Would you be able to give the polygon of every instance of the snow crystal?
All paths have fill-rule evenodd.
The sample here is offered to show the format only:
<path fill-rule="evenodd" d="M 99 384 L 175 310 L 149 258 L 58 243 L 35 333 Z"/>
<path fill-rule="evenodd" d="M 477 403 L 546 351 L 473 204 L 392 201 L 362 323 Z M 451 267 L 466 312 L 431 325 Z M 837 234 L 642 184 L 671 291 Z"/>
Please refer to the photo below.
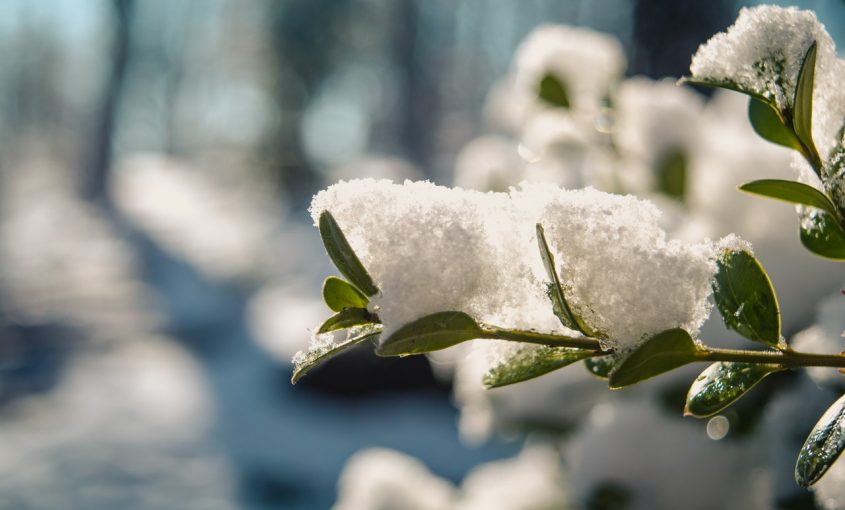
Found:
<path fill-rule="evenodd" d="M 609 195 L 592 189 L 569 191 L 554 186 L 525 184 L 509 193 L 483 193 L 440 187 L 427 182 L 393 184 L 388 181 L 361 180 L 339 183 L 317 194 L 310 209 L 316 223 L 322 211 L 330 210 L 382 293 L 373 298 L 385 327 L 385 334 L 419 317 L 445 310 L 461 310 L 480 320 L 517 328 L 560 329 L 544 291 L 546 278 L 538 249 L 534 225 L 542 222 L 573 306 L 591 324 L 611 337 L 608 347 L 631 347 L 647 336 L 674 327 L 684 327 L 694 335 L 709 312 L 710 280 L 715 271 L 713 243 L 689 244 L 668 240 L 658 224 L 659 213 L 653 205 L 630 196 Z"/>
<path fill-rule="evenodd" d="M 806 52 L 814 40 L 818 43 L 817 64 L 821 70 L 830 66 L 835 57 L 835 50 L 832 40 L 813 12 L 790 8 L 770 6 L 760 6 L 741 10 L 737 20 L 725 33 L 717 34 L 699 48 L 692 60 L 690 68 L 693 78 L 709 81 L 732 83 L 743 89 L 774 100 L 782 112 L 792 107 L 798 76 Z"/>
<path fill-rule="evenodd" d="M 542 25 L 529 34 L 520 45 L 515 53 L 514 64 L 515 81 L 518 88 L 527 90 L 535 94 L 542 78 L 548 74 L 554 75 L 563 83 L 568 92 L 573 109 L 583 109 L 594 110 L 600 105 L 603 98 L 620 78 L 626 66 L 623 50 L 620 44 L 614 37 L 587 29 L 560 25 Z"/>
<path fill-rule="evenodd" d="M 734 252 L 739 251 L 743 251 L 753 255 L 753 249 L 750 243 L 735 234 L 730 234 L 718 241 L 718 247 L 720 251 L 730 251 Z"/>

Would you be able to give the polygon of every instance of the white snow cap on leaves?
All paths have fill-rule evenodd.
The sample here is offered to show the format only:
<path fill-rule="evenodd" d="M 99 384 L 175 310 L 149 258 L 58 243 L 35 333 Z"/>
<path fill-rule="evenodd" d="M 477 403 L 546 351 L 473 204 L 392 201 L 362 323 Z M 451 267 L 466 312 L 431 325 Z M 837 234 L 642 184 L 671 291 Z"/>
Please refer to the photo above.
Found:
<path fill-rule="evenodd" d="M 845 93 L 840 85 L 845 75 L 845 62 L 836 58 L 835 44 L 813 12 L 792 7 L 760 6 L 742 9 L 736 22 L 727 32 L 716 35 L 698 49 L 690 68 L 693 78 L 705 81 L 734 85 L 741 90 L 772 99 L 782 112 L 792 108 L 800 69 L 807 51 L 814 40 L 817 44 L 817 50 L 814 85 L 813 130 L 814 141 L 824 159 L 833 148 L 842 143 L 839 134 L 845 115 Z"/>
<path fill-rule="evenodd" d="M 525 38 L 516 51 L 514 59 L 515 80 L 517 87 L 537 93 L 542 78 L 549 74 L 561 81 L 568 93 L 572 109 L 594 109 L 601 104 L 601 100 L 621 77 L 627 64 L 621 45 L 614 37 L 587 29 L 560 25 L 542 25 L 534 30 Z"/>
<path fill-rule="evenodd" d="M 831 65 L 836 56 L 833 42 L 813 12 L 790 7 L 759 6 L 741 9 L 736 22 L 726 32 L 717 34 L 699 48 L 692 60 L 690 68 L 693 78 L 716 82 L 731 83 L 746 91 L 773 99 L 781 110 L 792 107 L 798 77 L 802 63 L 808 49 L 815 40 L 818 44 L 816 65 L 822 70 Z"/>
<path fill-rule="evenodd" d="M 625 348 L 634 346 L 645 337 L 673 327 L 683 327 L 694 335 L 709 312 L 710 280 L 715 271 L 713 243 L 687 244 L 668 240 L 658 224 L 659 212 L 653 205 L 630 196 L 617 196 L 589 189 L 570 191 L 549 185 L 524 185 L 508 194 L 475 192 L 437 186 L 426 182 L 409 182 L 399 185 L 384 181 L 362 180 L 339 183 L 317 194 L 310 208 L 315 222 L 326 209 L 333 214 L 382 294 L 373 298 L 385 327 L 385 335 L 406 323 L 434 312 L 456 310 L 465 312 L 480 320 L 516 328 L 560 329 L 545 293 L 546 277 L 537 246 L 535 223 L 543 224 L 573 307 L 593 326 L 609 334 L 608 347 Z"/>
<path fill-rule="evenodd" d="M 694 336 L 711 311 L 707 299 L 711 292 L 710 281 L 716 270 L 713 243 L 687 244 L 666 238 L 666 234 L 658 225 L 660 213 L 651 203 L 629 196 L 612 195 L 591 189 L 565 191 L 547 186 L 526 185 L 512 194 L 518 208 L 527 211 L 534 209 L 532 216 L 544 226 L 550 247 L 556 257 L 557 268 L 572 307 L 595 329 L 605 332 L 609 338 L 608 347 L 625 349 L 637 345 L 643 338 L 673 327 L 683 327 Z"/>
<path fill-rule="evenodd" d="M 379 306 L 379 316 L 385 325 L 384 338 L 390 331 L 418 318 L 440 311 L 463 311 L 475 317 L 482 317 L 490 295 L 507 297 L 509 289 L 501 283 L 510 280 L 509 275 L 515 269 L 499 260 L 499 251 L 492 241 L 493 219 L 501 218 L 508 207 L 507 195 L 446 188 L 426 182 L 406 182 L 402 185 L 367 179 L 337 183 L 315 196 L 310 209 L 316 224 L 323 210 L 328 210 L 335 218 L 364 266 L 373 278 L 382 295 L 372 298 L 372 303 Z"/>

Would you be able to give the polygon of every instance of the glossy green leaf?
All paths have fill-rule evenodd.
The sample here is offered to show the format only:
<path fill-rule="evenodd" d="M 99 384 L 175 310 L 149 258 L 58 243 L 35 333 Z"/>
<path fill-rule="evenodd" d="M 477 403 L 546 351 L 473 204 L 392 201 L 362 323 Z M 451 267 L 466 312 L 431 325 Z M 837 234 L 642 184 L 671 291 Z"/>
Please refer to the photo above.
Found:
<path fill-rule="evenodd" d="M 717 261 L 718 270 L 712 283 L 715 303 L 720 312 L 727 327 L 736 331 L 748 339 L 766 344 L 772 347 L 777 347 L 781 336 L 781 322 L 779 308 L 774 290 L 766 272 L 754 256 L 746 251 L 736 250 L 725 250 Z"/>
<path fill-rule="evenodd" d="M 584 364 L 588 371 L 594 375 L 602 379 L 607 379 L 615 366 L 618 358 L 614 355 L 589 358 L 584 360 Z"/>
<path fill-rule="evenodd" d="M 817 482 L 837 459 L 845 447 L 845 395 L 843 395 L 827 410 L 812 430 L 799 453 L 795 469 L 795 478 L 799 485 L 807 487 Z"/>
<path fill-rule="evenodd" d="M 711 416 L 723 410 L 742 396 L 758 383 L 771 373 L 782 370 L 780 366 L 737 362 L 718 362 L 711 365 L 698 376 L 691 386 L 687 395 L 684 414 L 697 417 L 706 417 Z"/>
<path fill-rule="evenodd" d="M 581 317 L 570 308 L 567 301 L 555 267 L 554 257 L 550 250 L 544 232 L 544 227 L 540 224 L 536 224 L 536 231 L 541 257 L 548 276 L 551 281 L 548 286 L 547 293 L 553 305 L 553 312 L 565 327 L 582 333 L 587 336 L 596 336 L 601 335 L 586 324 Z"/>
<path fill-rule="evenodd" d="M 772 179 L 765 179 L 750 182 L 742 185 L 738 188 L 745 192 L 785 201 L 791 203 L 811 206 L 825 211 L 837 218 L 836 208 L 830 199 L 823 193 L 814 187 L 795 181 Z"/>
<path fill-rule="evenodd" d="M 686 195 L 687 171 L 687 159 L 683 151 L 675 149 L 667 152 L 658 162 L 655 169 L 657 181 L 657 190 L 679 201 L 683 202 Z"/>
<path fill-rule="evenodd" d="M 544 75 L 539 84 L 538 96 L 543 100 L 548 103 L 555 106 L 565 108 L 570 108 L 569 94 L 565 85 L 558 77 L 553 74 Z"/>
<path fill-rule="evenodd" d="M 367 296 L 372 296 L 378 293 L 378 289 L 354 252 L 336 221 L 328 211 L 324 211 L 319 217 L 319 229 L 323 243 L 331 260 L 337 268 L 347 279 Z"/>
<path fill-rule="evenodd" d="M 504 386 L 535 378 L 581 360 L 595 355 L 595 351 L 545 346 L 525 346 L 489 370 L 483 377 L 483 384 L 489 388 Z"/>
<path fill-rule="evenodd" d="M 324 281 L 322 291 L 323 299 L 326 304 L 332 311 L 339 312 L 347 308 L 366 308 L 369 302 L 366 296 L 354 286 L 346 281 L 336 277 L 330 276 Z"/>
<path fill-rule="evenodd" d="M 845 231 L 825 212 L 815 209 L 805 209 L 800 214 L 800 239 L 805 248 L 819 256 L 835 260 L 845 260 Z"/>
<path fill-rule="evenodd" d="M 816 169 L 820 168 L 820 158 L 812 137 L 812 118 L 814 78 L 817 48 L 817 44 L 813 41 L 806 53 L 799 74 L 793 105 L 793 128 L 798 138 L 802 143 L 807 153 L 806 155 Z"/>
<path fill-rule="evenodd" d="M 337 342 L 333 341 L 338 333 L 328 333 L 319 335 L 315 338 L 307 351 L 298 353 L 293 359 L 294 369 L 291 380 L 291 384 L 295 384 L 305 375 L 318 366 L 335 356 L 342 353 L 367 340 L 376 340 L 382 329 L 382 324 L 368 324 L 358 327 L 354 327 L 348 330 L 344 340 Z"/>
<path fill-rule="evenodd" d="M 356 326 L 377 322 L 377 318 L 371 314 L 365 309 L 361 308 L 345 308 L 328 319 L 318 328 L 317 333 L 320 334 L 340 329 L 344 329 Z"/>
<path fill-rule="evenodd" d="M 787 126 L 783 118 L 775 106 L 769 102 L 758 99 L 752 97 L 749 102 L 748 112 L 749 120 L 756 133 L 768 141 L 796 150 L 803 152 L 802 144 L 791 128 Z"/>
<path fill-rule="evenodd" d="M 376 353 L 381 356 L 399 356 L 423 353 L 447 348 L 465 341 L 483 337 L 483 331 L 473 318 L 462 312 L 449 311 L 436 313 L 421 318 L 404 325 L 383 341 Z"/>
<path fill-rule="evenodd" d="M 695 361 L 698 349 L 688 332 L 678 327 L 661 332 L 648 339 L 619 362 L 610 374 L 608 380 L 610 388 L 615 389 L 631 385 Z"/>

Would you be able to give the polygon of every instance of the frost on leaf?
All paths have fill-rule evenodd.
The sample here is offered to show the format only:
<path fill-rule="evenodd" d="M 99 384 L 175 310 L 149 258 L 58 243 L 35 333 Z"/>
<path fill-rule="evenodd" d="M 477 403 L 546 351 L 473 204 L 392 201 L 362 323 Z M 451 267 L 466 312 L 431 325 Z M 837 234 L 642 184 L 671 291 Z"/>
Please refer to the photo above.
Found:
<path fill-rule="evenodd" d="M 354 327 L 347 330 L 340 330 L 313 335 L 310 345 L 306 351 L 298 351 L 293 357 L 292 361 L 294 369 L 291 381 L 294 384 L 311 370 L 332 357 L 345 351 L 369 339 L 376 339 L 382 328 L 381 324 L 370 324 Z"/>

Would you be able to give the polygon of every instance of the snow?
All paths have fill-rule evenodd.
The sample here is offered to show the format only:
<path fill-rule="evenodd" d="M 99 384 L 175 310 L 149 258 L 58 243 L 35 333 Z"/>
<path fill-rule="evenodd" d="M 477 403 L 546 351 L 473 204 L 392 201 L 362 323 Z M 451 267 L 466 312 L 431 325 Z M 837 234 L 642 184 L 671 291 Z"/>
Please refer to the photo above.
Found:
<path fill-rule="evenodd" d="M 139 336 L 116 344 L 110 349 L 90 350 L 75 357 L 65 378 L 54 391 L 15 402 L 15 407 L 5 409 L 0 424 L 0 438 L 4 445 L 4 454 L 0 460 L 0 505 L 5 508 L 55 508 L 78 509 L 107 508 L 146 509 L 171 508 L 228 510 L 236 506 L 236 475 L 211 434 L 214 411 L 203 374 L 193 358 L 170 339 L 152 336 Z"/>
<path fill-rule="evenodd" d="M 621 349 L 632 348 L 648 336 L 673 327 L 682 327 L 694 336 L 709 313 L 710 280 L 715 272 L 714 251 L 711 243 L 687 244 L 667 238 L 666 234 L 658 225 L 660 213 L 653 205 L 632 196 L 611 195 L 589 188 L 573 191 L 563 191 L 547 186 L 532 185 L 513 194 L 518 209 L 537 211 L 530 215 L 545 227 L 550 249 L 555 253 L 558 272 L 567 289 L 570 305 L 592 328 L 605 332 L 608 338 L 607 347 Z"/>
<path fill-rule="evenodd" d="M 663 412 L 652 402 L 628 398 L 620 402 L 603 404 L 595 408 L 587 425 L 581 428 L 567 444 L 564 457 L 570 469 L 568 474 L 574 499 L 583 505 L 600 485 L 609 483 L 629 491 L 630 500 L 625 509 L 634 510 L 682 508 L 691 510 L 719 508 L 732 509 L 756 509 L 771 508 L 767 500 L 769 490 L 765 473 L 756 468 L 759 445 L 754 442 L 708 439 L 703 421 L 693 421 Z"/>
<path fill-rule="evenodd" d="M 543 224 L 573 307 L 593 326 L 607 333 L 609 348 L 635 347 L 644 337 L 674 327 L 682 327 L 694 334 L 709 313 L 710 280 L 715 271 L 713 243 L 688 244 L 668 239 L 658 224 L 659 212 L 653 205 L 630 196 L 617 196 L 589 189 L 571 191 L 548 185 L 525 184 L 509 193 L 482 193 L 436 186 L 427 182 L 406 182 L 399 186 L 388 181 L 358 180 L 335 184 L 315 196 L 310 209 L 315 222 L 326 209 L 333 214 L 382 293 L 372 299 L 379 307 L 386 334 L 408 322 L 438 311 L 459 310 L 481 320 L 515 328 L 559 329 L 544 290 L 546 277 L 538 250 L 534 224 Z"/>
<path fill-rule="evenodd" d="M 111 193 L 120 211 L 146 231 L 168 251 L 189 261 L 213 278 L 222 280 L 245 279 L 268 273 L 267 268 L 279 262 L 272 257 L 275 251 L 272 241 L 276 241 L 283 214 L 274 201 L 271 187 L 263 187 L 241 175 L 219 175 L 206 168 L 202 169 L 186 161 L 151 154 L 132 156 L 122 161 L 111 180 Z M 285 248 L 282 252 L 290 250 L 290 243 Z"/>
<path fill-rule="evenodd" d="M 550 110 L 563 110 L 577 118 L 579 122 L 592 128 L 596 116 L 602 111 L 605 100 L 622 77 L 626 66 L 624 52 L 618 40 L 612 36 L 580 27 L 546 24 L 536 28 L 521 42 L 514 54 L 509 75 L 494 85 L 489 92 L 485 107 L 485 116 L 492 124 L 516 134 L 537 114 Z M 539 97 L 540 82 L 548 75 L 555 77 L 565 88 L 570 104 L 568 110 L 552 106 Z"/>
<path fill-rule="evenodd" d="M 371 448 L 360 451 L 351 457 L 344 468 L 338 484 L 338 498 L 333 510 L 470 510 L 496 508 L 503 510 L 528 510 L 542 508 L 559 508 L 567 503 L 567 493 L 559 455 L 553 447 L 538 443 L 526 447 L 514 458 L 480 464 L 467 474 L 459 488 L 432 473 L 419 460 L 397 451 L 383 448 Z"/>
<path fill-rule="evenodd" d="M 406 181 L 404 185 L 394 185 L 389 181 L 364 179 L 338 183 L 315 196 L 310 208 L 316 225 L 321 211 L 328 210 L 333 214 L 354 250 L 383 294 L 370 300 L 380 307 L 379 315 L 385 325 L 385 336 L 391 330 L 423 316 L 440 311 L 452 310 L 463 311 L 477 317 L 485 295 L 495 291 L 502 278 L 496 248 L 489 239 L 489 218 L 502 217 L 494 208 L 507 208 L 507 195 L 473 192 L 436 186 L 430 183 Z"/>
<path fill-rule="evenodd" d="M 466 476 L 461 486 L 461 498 L 454 510 L 484 510 L 495 508 L 506 510 L 530 510 L 548 508 L 563 508 L 569 497 L 566 485 L 565 475 L 559 453 L 552 447 L 540 443 L 527 445 L 515 458 L 479 465 Z"/>
<path fill-rule="evenodd" d="M 836 58 L 836 49 L 833 41 L 813 12 L 790 7 L 760 6 L 742 9 L 735 24 L 724 33 L 717 34 L 697 50 L 690 68 L 693 78 L 711 82 L 732 83 L 742 90 L 771 99 L 783 113 L 792 110 L 798 77 L 804 57 L 813 40 L 817 43 L 817 50 L 814 86 L 813 137 L 822 158 L 826 159 L 834 147 L 842 144 L 840 132 L 845 116 L 845 95 L 840 86 L 845 73 L 845 62 Z"/>
<path fill-rule="evenodd" d="M 640 161 L 653 172 L 662 158 L 673 151 L 680 151 L 688 158 L 699 144 L 701 117 L 704 104 L 701 97 L 690 89 L 676 86 L 672 80 L 651 81 L 645 78 L 633 78 L 622 82 L 615 98 L 616 112 L 616 122 L 614 128 L 614 141 L 625 158 Z"/>
<path fill-rule="evenodd" d="M 792 108 L 798 76 L 805 54 L 814 40 L 818 43 L 817 63 L 823 70 L 835 57 L 835 48 L 831 39 L 813 12 L 801 10 L 793 7 L 760 6 L 741 10 L 735 23 L 724 33 L 717 34 L 699 48 L 692 60 L 690 68 L 693 78 L 708 81 L 734 83 L 742 89 L 773 100 L 782 112 Z"/>
<path fill-rule="evenodd" d="M 514 58 L 514 76 L 518 88 L 536 93 L 541 79 L 548 74 L 554 75 L 563 83 L 569 94 L 571 106 L 575 109 L 597 110 L 604 97 L 610 93 L 612 87 L 621 77 L 626 66 L 623 49 L 615 37 L 583 28 L 560 25 L 541 25 L 529 34 L 516 50 Z"/>
<path fill-rule="evenodd" d="M 447 480 L 434 476 L 419 460 L 397 451 L 383 448 L 371 448 L 360 451 L 351 457 L 345 466 L 338 482 L 338 499 L 332 510 L 391 510 L 400 508 L 410 510 L 441 510 L 451 508 L 455 497 L 455 489 Z"/>

